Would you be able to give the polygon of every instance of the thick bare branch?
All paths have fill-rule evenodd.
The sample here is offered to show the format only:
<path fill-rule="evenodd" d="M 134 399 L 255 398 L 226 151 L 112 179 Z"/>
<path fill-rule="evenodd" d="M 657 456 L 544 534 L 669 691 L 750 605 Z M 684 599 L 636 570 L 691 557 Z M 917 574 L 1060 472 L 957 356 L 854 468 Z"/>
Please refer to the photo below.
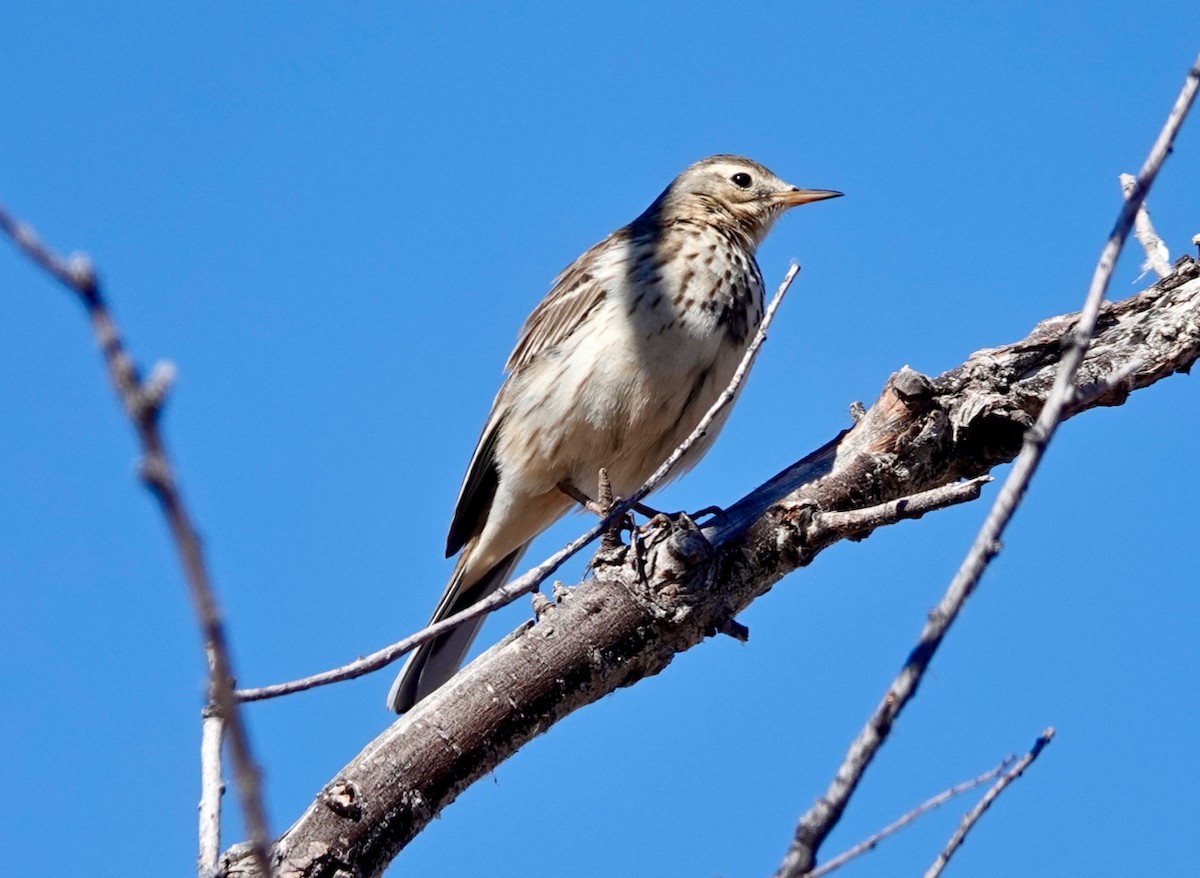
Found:
<path fill-rule="evenodd" d="M 873 406 L 852 429 L 777 476 L 703 530 L 683 520 L 652 531 L 639 544 L 596 555 L 594 580 L 565 591 L 562 600 L 486 653 L 398 721 L 349 763 L 277 844 L 276 853 L 296 875 L 379 874 L 394 855 L 464 789 L 567 714 L 617 689 L 665 669 L 675 654 L 702 641 L 791 571 L 812 561 L 822 546 L 808 543 L 817 516 L 875 506 L 976 477 L 1017 456 L 1025 431 L 1042 410 L 1077 314 L 1049 319 L 1018 343 L 978 352 L 961 366 L 932 380 L 906 368 L 892 377 Z M 1200 266 L 1182 259 L 1172 276 L 1130 299 L 1101 308 L 1095 339 L 1078 372 L 1077 387 L 1093 388 L 1131 362 L 1137 365 L 1109 392 L 1072 394 L 1067 414 L 1122 402 L 1130 392 L 1187 369 L 1200 357 Z M 255 872 L 241 847 L 228 851 L 222 860 L 229 875 Z"/>

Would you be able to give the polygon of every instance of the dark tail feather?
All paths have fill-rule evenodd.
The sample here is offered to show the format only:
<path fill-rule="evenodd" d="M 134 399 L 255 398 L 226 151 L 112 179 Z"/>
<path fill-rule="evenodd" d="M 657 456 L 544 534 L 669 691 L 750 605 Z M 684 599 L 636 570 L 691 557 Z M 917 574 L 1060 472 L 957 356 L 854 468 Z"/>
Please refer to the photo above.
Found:
<path fill-rule="evenodd" d="M 398 714 L 403 714 L 451 678 L 462 664 L 486 617 L 482 617 L 462 624 L 452 630 L 417 648 L 411 655 L 395 681 L 387 697 L 387 707 Z M 506 584 L 527 547 L 523 546 L 498 563 L 476 583 L 462 591 L 454 580 L 460 575 L 457 569 L 447 589 L 447 595 L 434 613 L 431 624 L 466 609 L 494 592 Z"/>

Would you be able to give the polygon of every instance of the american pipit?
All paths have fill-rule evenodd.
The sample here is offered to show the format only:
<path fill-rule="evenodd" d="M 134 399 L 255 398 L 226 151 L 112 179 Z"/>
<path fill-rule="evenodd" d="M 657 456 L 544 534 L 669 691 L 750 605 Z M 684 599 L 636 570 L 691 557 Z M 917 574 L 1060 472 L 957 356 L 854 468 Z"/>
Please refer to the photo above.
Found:
<path fill-rule="evenodd" d="M 616 496 L 629 496 L 689 434 L 729 382 L 763 315 L 764 284 L 754 254 L 776 219 L 790 207 L 841 195 L 833 191 L 800 189 L 782 181 L 762 165 L 742 157 L 718 154 L 685 169 L 639 217 L 584 253 L 555 279 L 551 291 L 527 318 L 506 367 L 507 377 L 496 398 L 461 487 L 448 539 L 447 554 L 460 553 L 456 567 L 432 618 L 435 622 L 462 610 L 504 585 L 532 539 L 570 509 L 574 501 L 560 486 L 594 499 L 600 467 L 606 468 Z M 456 673 L 483 620 L 467 623 L 414 651 L 389 693 L 387 706 L 401 714 Z M 671 475 L 685 472 L 705 453 L 724 423 L 722 414 Z"/>

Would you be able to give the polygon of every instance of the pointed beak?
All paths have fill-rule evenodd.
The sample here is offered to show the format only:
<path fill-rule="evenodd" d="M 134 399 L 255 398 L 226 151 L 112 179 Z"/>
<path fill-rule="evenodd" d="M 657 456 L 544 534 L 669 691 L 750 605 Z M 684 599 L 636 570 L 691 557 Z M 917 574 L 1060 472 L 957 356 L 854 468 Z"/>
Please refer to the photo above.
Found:
<path fill-rule="evenodd" d="M 787 208 L 822 200 L 840 197 L 845 193 L 833 190 L 803 189 L 793 187 L 791 190 L 780 193 L 774 196 L 775 201 Z"/>

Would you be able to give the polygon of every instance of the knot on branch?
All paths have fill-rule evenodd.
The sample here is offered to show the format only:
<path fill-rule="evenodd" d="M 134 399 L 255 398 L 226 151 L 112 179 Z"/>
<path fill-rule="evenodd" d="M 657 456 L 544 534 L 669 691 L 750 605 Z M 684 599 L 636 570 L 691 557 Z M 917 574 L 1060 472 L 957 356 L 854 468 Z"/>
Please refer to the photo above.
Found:
<path fill-rule="evenodd" d="M 808 565 L 816 553 L 811 550 L 808 540 L 811 523 L 822 510 L 816 501 L 808 497 L 798 496 L 780 504 L 775 511 L 774 532 L 774 550 L 790 570 Z"/>
<path fill-rule="evenodd" d="M 961 448 L 970 449 L 970 457 L 982 464 L 991 464 L 997 457 L 1004 459 L 1013 447 L 1018 446 L 1024 433 L 1034 422 L 1035 416 L 1013 396 L 982 390 L 964 394 L 950 412 L 949 421 L 955 441 L 961 443 Z"/>
<path fill-rule="evenodd" d="M 362 817 L 362 807 L 360 794 L 357 786 L 351 782 L 341 779 L 337 779 L 328 785 L 319 796 L 319 800 L 334 813 L 344 818 L 357 821 Z"/>
<path fill-rule="evenodd" d="M 932 398 L 934 391 L 933 382 L 927 377 L 905 365 L 891 377 L 890 384 L 891 388 L 902 402 L 911 407 L 917 407 Z"/>
<path fill-rule="evenodd" d="M 711 588 L 714 577 L 714 549 L 688 515 L 681 514 L 673 518 L 658 515 L 647 524 L 648 531 L 634 556 L 640 563 L 640 575 L 633 579 L 635 594 L 645 602 L 656 617 L 678 621 L 686 614 L 688 607 L 698 602 L 703 594 Z"/>
<path fill-rule="evenodd" d="M 99 304 L 99 284 L 96 272 L 90 258 L 86 254 L 77 252 L 71 254 L 66 261 L 65 270 L 70 282 L 87 305 L 91 307 Z"/>
<path fill-rule="evenodd" d="M 177 375 L 176 367 L 168 361 L 159 361 L 154 366 L 148 379 L 141 383 L 131 395 L 131 410 L 139 421 L 152 421 L 159 417 L 168 395 Z"/>
<path fill-rule="evenodd" d="M 906 432 L 912 424 L 921 422 L 923 418 L 936 408 L 936 386 L 928 377 L 906 366 L 891 376 L 877 400 L 856 423 L 843 446 L 873 455 L 895 454 L 906 437 Z"/>

